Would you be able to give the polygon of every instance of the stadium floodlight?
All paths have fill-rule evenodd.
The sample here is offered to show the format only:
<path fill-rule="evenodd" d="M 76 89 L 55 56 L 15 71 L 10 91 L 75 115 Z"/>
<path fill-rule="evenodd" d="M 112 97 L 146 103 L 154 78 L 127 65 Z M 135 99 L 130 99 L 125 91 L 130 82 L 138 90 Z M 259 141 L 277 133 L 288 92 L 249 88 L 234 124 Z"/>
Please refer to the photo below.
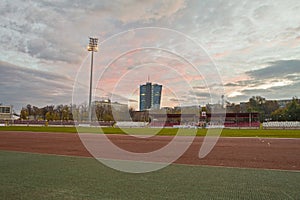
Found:
<path fill-rule="evenodd" d="M 90 82 L 89 99 L 89 121 L 91 124 L 92 120 L 92 107 L 91 103 L 92 97 L 92 87 L 93 71 L 93 56 L 94 52 L 97 52 L 98 50 L 98 38 L 90 37 L 89 40 L 89 44 L 87 50 L 90 51 L 91 51 L 91 65 L 90 78 Z"/>
<path fill-rule="evenodd" d="M 96 38 L 90 37 L 89 40 L 88 51 L 97 52 L 98 50 L 98 38 Z"/>

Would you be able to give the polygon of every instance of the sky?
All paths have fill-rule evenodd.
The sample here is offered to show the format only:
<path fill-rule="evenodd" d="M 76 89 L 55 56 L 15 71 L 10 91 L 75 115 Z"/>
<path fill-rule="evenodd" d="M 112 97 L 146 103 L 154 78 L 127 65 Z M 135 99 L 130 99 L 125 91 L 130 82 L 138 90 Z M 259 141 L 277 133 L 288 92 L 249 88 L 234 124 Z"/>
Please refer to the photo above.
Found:
<path fill-rule="evenodd" d="M 204 104 L 220 101 L 222 94 L 228 102 L 237 103 L 247 101 L 253 96 L 262 96 L 268 99 L 289 99 L 300 96 L 300 0 L 239 1 L 221 0 L 135 0 L 124 1 L 36 0 L 1 0 L 0 8 L 0 103 L 14 106 L 15 111 L 28 104 L 39 106 L 88 102 L 91 52 L 86 51 L 90 36 L 99 38 L 99 51 L 94 53 L 93 80 L 93 100 L 105 99 L 109 98 L 136 108 L 138 107 L 139 86 L 149 80 L 163 85 L 162 106 Z"/>

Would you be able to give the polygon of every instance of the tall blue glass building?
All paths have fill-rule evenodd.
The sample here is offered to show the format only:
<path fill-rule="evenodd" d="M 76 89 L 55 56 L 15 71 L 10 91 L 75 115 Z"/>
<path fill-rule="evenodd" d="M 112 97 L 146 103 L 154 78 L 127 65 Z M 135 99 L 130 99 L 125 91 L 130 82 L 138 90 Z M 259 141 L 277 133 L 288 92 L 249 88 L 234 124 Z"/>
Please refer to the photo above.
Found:
<path fill-rule="evenodd" d="M 160 109 L 162 87 L 162 85 L 157 84 L 153 84 L 150 82 L 145 83 L 147 84 L 141 85 L 140 86 L 140 111 L 146 110 L 149 109 Z"/>

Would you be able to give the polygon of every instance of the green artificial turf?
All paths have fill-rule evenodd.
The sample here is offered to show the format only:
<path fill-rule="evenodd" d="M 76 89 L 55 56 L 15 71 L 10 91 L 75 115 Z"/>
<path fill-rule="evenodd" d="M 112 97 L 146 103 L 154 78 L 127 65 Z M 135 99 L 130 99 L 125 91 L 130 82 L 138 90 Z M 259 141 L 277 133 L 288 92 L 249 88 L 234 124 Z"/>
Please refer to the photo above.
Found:
<path fill-rule="evenodd" d="M 55 127 L 33 126 L 7 126 L 5 127 L 0 127 L 0 131 L 23 131 L 46 132 L 57 132 L 74 133 L 78 133 L 76 132 L 82 133 L 119 134 L 147 135 L 176 135 L 179 130 L 176 128 L 127 128 L 119 129 L 121 128 L 104 127 L 100 128 L 94 127 L 78 127 L 76 130 L 76 127 Z M 254 129 L 223 129 L 221 135 L 223 137 L 266 137 L 289 138 L 300 138 L 300 130 L 276 130 Z M 194 135 L 196 130 L 194 129 L 181 129 L 180 135 Z M 207 129 L 197 129 L 197 136 L 205 136 L 207 133 Z"/>
<path fill-rule="evenodd" d="M 298 199 L 300 196 L 300 172 L 267 170 L 196 166 L 179 165 L 173 164 L 161 170 L 149 173 L 141 174 L 132 174 L 116 171 L 105 166 L 93 158 L 72 157 L 0 151 L 0 199 L 93 199 L 200 199 L 270 199 L 274 200 L 279 199 Z"/>
<path fill-rule="evenodd" d="M 25 131 L 42 132 L 60 132 L 73 133 L 77 133 L 76 127 L 54 127 L 36 126 L 2 126 L 1 128 L 0 126 L 0 131 Z"/>
<path fill-rule="evenodd" d="M 226 137 L 266 137 L 285 138 L 300 138 L 300 130 L 278 130 L 256 129 L 223 129 L 222 132 L 221 136 Z"/>

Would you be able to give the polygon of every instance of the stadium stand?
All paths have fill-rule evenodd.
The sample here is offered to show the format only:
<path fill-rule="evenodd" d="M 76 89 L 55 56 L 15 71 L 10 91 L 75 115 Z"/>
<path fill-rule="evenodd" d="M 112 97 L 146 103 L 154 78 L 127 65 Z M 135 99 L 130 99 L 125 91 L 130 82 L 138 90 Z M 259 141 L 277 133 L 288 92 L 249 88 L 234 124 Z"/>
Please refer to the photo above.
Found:
<path fill-rule="evenodd" d="M 126 121 L 120 121 L 116 122 L 114 126 L 116 127 L 120 127 L 121 129 L 121 127 L 126 128 L 124 127 L 131 128 L 138 128 L 145 127 L 149 124 L 146 122 L 142 122 Z"/>
<path fill-rule="evenodd" d="M 264 130 L 265 129 L 300 129 L 300 122 L 298 121 L 272 121 L 268 122 L 263 122 L 262 126 Z"/>

